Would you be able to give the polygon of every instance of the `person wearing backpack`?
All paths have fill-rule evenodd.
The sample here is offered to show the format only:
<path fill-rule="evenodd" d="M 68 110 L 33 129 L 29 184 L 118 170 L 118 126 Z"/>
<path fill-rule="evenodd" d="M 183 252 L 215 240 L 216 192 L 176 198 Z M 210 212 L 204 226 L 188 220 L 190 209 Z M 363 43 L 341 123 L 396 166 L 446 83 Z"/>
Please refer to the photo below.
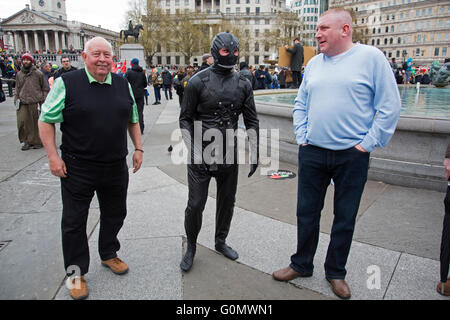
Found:
<path fill-rule="evenodd" d="M 155 95 L 155 102 L 152 104 L 154 105 L 161 104 L 161 87 L 163 83 L 163 80 L 159 72 L 155 69 L 152 74 L 152 81 L 154 89 Z"/>
<path fill-rule="evenodd" d="M 162 86 L 163 86 L 164 91 L 166 99 L 167 100 L 169 100 L 169 96 L 171 101 L 172 99 L 172 88 L 173 80 L 172 75 L 169 71 L 167 67 L 165 67 L 161 74 L 163 82 Z"/>
<path fill-rule="evenodd" d="M 186 74 L 185 73 L 185 68 L 181 66 L 174 78 L 174 87 L 176 91 L 176 93 L 179 97 L 179 100 L 180 106 L 182 101 L 184 90 L 184 86 L 183 88 L 182 82 Z"/>

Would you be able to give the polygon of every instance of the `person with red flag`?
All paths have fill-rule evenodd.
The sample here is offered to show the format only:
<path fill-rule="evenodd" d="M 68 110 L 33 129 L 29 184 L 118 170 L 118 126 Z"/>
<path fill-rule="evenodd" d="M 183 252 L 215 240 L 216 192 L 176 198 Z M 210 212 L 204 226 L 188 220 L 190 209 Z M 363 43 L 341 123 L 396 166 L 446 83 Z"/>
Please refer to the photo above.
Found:
<path fill-rule="evenodd" d="M 121 68 L 122 74 L 125 74 L 127 71 L 127 66 L 126 68 L 127 63 L 126 58 L 123 65 L 122 66 L 122 70 Z"/>
<path fill-rule="evenodd" d="M 117 68 L 115 64 L 114 65 L 114 61 L 112 61 L 112 70 L 110 70 L 114 73 L 117 73 Z"/>

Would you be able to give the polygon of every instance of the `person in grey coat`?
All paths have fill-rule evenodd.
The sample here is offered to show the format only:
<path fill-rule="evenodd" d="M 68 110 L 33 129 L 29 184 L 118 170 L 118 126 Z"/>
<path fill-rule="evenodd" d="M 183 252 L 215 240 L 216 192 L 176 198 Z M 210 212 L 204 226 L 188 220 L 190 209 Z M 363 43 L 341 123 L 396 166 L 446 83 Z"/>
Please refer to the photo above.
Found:
<path fill-rule="evenodd" d="M 290 53 L 292 54 L 291 65 L 291 69 L 293 73 L 293 77 L 294 83 L 295 88 L 299 88 L 302 82 L 301 73 L 302 66 L 304 62 L 304 51 L 303 47 L 300 42 L 299 38 L 295 38 L 294 41 L 294 45 L 293 49 L 289 49 L 288 45 L 285 45 L 286 50 Z"/>
<path fill-rule="evenodd" d="M 243 61 L 241 62 L 240 63 L 240 74 L 249 80 L 252 85 L 252 88 L 255 88 L 256 83 L 256 79 L 250 70 L 249 70 L 247 62 Z"/>

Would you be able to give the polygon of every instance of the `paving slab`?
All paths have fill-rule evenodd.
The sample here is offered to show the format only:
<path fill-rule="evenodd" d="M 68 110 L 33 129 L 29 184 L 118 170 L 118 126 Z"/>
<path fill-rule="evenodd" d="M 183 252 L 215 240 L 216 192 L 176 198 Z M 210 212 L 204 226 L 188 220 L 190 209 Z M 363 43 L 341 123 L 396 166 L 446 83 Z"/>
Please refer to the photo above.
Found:
<path fill-rule="evenodd" d="M 241 254 L 238 261 L 251 267 L 269 274 L 290 264 L 290 258 L 296 249 L 296 243 L 297 231 L 295 226 L 284 223 L 244 210 L 240 210 L 235 213 L 227 243 Z M 347 280 L 353 292 L 353 299 L 382 299 L 391 275 L 394 271 L 400 253 L 360 243 L 354 241 L 347 265 Z M 314 262 L 315 270 L 312 278 L 293 280 L 294 284 L 328 295 L 333 295 L 325 276 L 323 267 L 329 242 L 329 235 L 321 233 L 319 239 L 319 243 Z M 382 272 L 381 286 L 379 290 L 369 290 L 366 284 L 369 277 L 367 270 L 374 265 L 378 266 Z M 215 231 L 210 224 L 199 237 L 199 243 L 213 250 L 215 244 L 207 238 Z"/>
<path fill-rule="evenodd" d="M 440 192 L 395 186 L 391 185 L 372 205 L 364 214 L 358 222 L 355 230 L 354 239 L 361 242 L 368 243 L 392 250 L 408 253 L 435 260 L 439 260 L 441 236 L 444 211 L 443 201 L 445 194 Z"/>
<path fill-rule="evenodd" d="M 93 236 L 89 243 L 91 260 L 89 273 L 85 276 L 89 292 L 88 300 L 178 300 L 182 298 L 182 277 L 179 268 L 179 262 L 181 258 L 182 237 L 155 238 L 124 240 L 120 241 L 122 248 L 118 254 L 129 266 L 129 272 L 124 275 L 115 275 L 109 269 L 102 266 L 96 249 L 97 245 L 97 237 Z M 69 294 L 69 290 L 63 284 L 54 299 L 58 300 L 72 300 Z"/>
<path fill-rule="evenodd" d="M 61 237 L 61 211 L 44 211 L 33 214 L 0 214 L 0 240 L 12 240 L 0 253 L 0 299 L 14 299 L 27 300 L 34 299 L 43 300 L 52 299 L 65 274 L 62 256 Z M 89 214 L 87 232 L 91 232 L 97 224 L 99 217 L 99 210 L 92 209 Z"/>
<path fill-rule="evenodd" d="M 403 253 L 400 258 L 398 265 L 387 290 L 385 297 L 386 300 L 448 300 L 450 299 L 437 293 L 436 288 L 440 278 L 439 276 L 440 268 L 439 262 L 434 260 Z"/>
<path fill-rule="evenodd" d="M 197 254 L 192 269 L 187 273 L 183 273 L 183 299 L 186 300 L 328 300 L 334 298 L 307 289 L 295 286 L 291 283 L 279 282 L 273 280 L 271 276 L 265 273 L 241 263 L 234 262 L 213 251 L 198 244 L 197 249 Z"/>

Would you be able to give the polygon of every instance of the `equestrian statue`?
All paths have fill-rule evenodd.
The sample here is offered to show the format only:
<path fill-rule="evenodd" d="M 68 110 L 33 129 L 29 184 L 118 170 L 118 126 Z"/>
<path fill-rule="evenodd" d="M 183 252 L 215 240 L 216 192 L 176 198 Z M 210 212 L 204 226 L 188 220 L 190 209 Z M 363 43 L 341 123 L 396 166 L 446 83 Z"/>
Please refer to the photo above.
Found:
<path fill-rule="evenodd" d="M 128 42 L 127 40 L 128 36 L 133 36 L 135 39 L 135 43 L 139 42 L 138 41 L 140 30 L 144 30 L 142 24 L 137 24 L 134 28 L 132 22 L 131 20 L 129 21 L 128 30 L 121 30 L 120 33 L 120 39 L 122 39 L 122 33 L 124 36 L 124 38 L 126 42 Z"/>

